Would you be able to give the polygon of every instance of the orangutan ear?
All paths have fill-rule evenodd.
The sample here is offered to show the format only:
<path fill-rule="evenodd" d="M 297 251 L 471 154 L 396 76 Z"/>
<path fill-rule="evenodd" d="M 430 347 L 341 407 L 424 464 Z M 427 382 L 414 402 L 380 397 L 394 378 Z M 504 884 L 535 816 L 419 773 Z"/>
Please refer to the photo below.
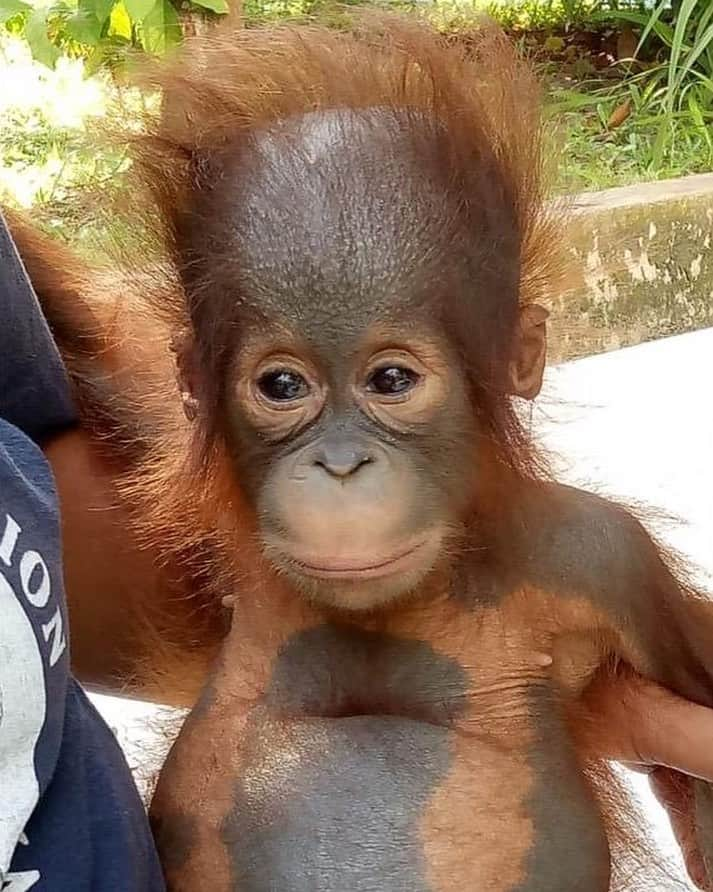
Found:
<path fill-rule="evenodd" d="M 511 394 L 529 400 L 534 399 L 541 390 L 546 359 L 547 336 L 546 331 L 546 322 L 550 312 L 535 303 L 520 308 L 518 331 L 515 340 L 509 371 Z"/>
<path fill-rule="evenodd" d="M 185 416 L 189 421 L 193 421 L 197 417 L 199 405 L 197 394 L 198 376 L 194 342 L 191 333 L 184 330 L 174 335 L 170 343 L 170 349 L 175 354 L 176 370 L 176 380 Z"/>

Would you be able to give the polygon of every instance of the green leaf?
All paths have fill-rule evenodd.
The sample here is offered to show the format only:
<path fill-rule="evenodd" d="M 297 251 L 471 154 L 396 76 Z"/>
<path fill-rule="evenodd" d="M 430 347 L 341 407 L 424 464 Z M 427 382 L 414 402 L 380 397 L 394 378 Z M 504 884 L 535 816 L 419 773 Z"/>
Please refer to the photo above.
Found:
<path fill-rule="evenodd" d="M 610 115 L 608 108 L 600 102 L 596 107 L 596 112 L 601 124 L 604 129 L 606 129 L 608 120 Z"/>
<path fill-rule="evenodd" d="M 696 33 L 694 39 L 694 46 L 698 43 L 707 26 L 713 17 L 713 4 L 709 4 L 707 9 L 701 14 L 696 26 Z"/>
<path fill-rule="evenodd" d="M 78 43 L 88 46 L 96 46 L 105 35 L 105 31 L 113 9 L 114 0 L 79 0 L 75 13 L 67 19 L 66 26 L 67 33 Z"/>
<path fill-rule="evenodd" d="M 667 115 L 663 115 L 658 128 L 651 154 L 651 165 L 654 170 L 659 170 L 662 164 L 666 146 L 670 142 L 672 127 L 672 118 Z"/>
<path fill-rule="evenodd" d="M 689 93 L 688 98 L 688 105 L 691 118 L 698 132 L 706 142 L 709 156 L 713 153 L 713 139 L 703 113 L 697 100 L 693 93 Z"/>
<path fill-rule="evenodd" d="M 226 0 L 192 0 L 193 5 L 207 9 L 219 14 L 227 14 L 229 11 L 229 5 Z"/>
<path fill-rule="evenodd" d="M 51 41 L 48 35 L 47 20 L 47 9 L 38 8 L 33 10 L 28 16 L 25 25 L 25 36 L 34 59 L 52 69 L 60 55 L 60 51 Z"/>
<path fill-rule="evenodd" d="M 600 97 L 592 93 L 585 93 L 572 90 L 554 91 L 549 97 L 549 106 L 558 113 L 563 113 L 597 105 L 601 101 Z"/>
<path fill-rule="evenodd" d="M 687 56 L 677 75 L 675 83 L 675 89 L 679 88 L 687 74 L 692 71 L 694 65 L 699 58 L 713 41 L 713 24 L 711 24 L 703 34 L 699 37 L 696 45 Z"/>
<path fill-rule="evenodd" d="M 666 7 L 666 2 L 663 0 L 652 12 L 640 37 L 635 54 L 637 56 L 652 30 L 655 30 L 660 18 Z"/>
<path fill-rule="evenodd" d="M 100 41 L 102 32 L 102 25 L 93 13 L 87 11 L 79 8 L 76 13 L 69 18 L 66 23 L 66 31 L 72 39 L 81 44 L 89 46 L 94 46 Z"/>
<path fill-rule="evenodd" d="M 142 22 L 152 11 L 157 4 L 156 0 L 124 0 L 124 5 L 129 16 L 133 22 L 138 23 Z"/>
<path fill-rule="evenodd" d="M 47 18 L 52 20 L 56 18 L 63 22 L 69 17 L 77 11 L 77 3 L 70 2 L 68 3 L 63 0 L 59 0 L 53 3 L 48 8 Z M 35 2 L 33 5 L 37 5 Z"/>
<path fill-rule="evenodd" d="M 172 4 L 166 0 L 159 0 L 144 19 L 142 25 L 142 44 L 148 52 L 156 54 L 163 54 L 167 49 L 180 43 L 182 38 L 182 33 L 177 13 Z"/>
<path fill-rule="evenodd" d="M 691 74 L 698 84 L 703 86 L 711 100 L 713 100 L 713 79 L 694 69 Z"/>
<path fill-rule="evenodd" d="M 0 25 L 17 15 L 27 12 L 31 7 L 26 3 L 22 2 L 22 0 L 0 0 Z"/>
<path fill-rule="evenodd" d="M 674 36 L 674 29 L 667 23 L 659 21 L 654 25 L 654 32 L 668 48 L 672 45 Z"/>
<path fill-rule="evenodd" d="M 78 9 L 83 11 L 89 15 L 93 15 L 102 27 L 109 18 L 116 0 L 78 0 Z"/>
<path fill-rule="evenodd" d="M 676 74 L 681 53 L 684 48 L 684 43 L 689 20 L 695 9 L 698 0 L 683 0 L 680 9 L 678 10 L 670 56 L 668 63 L 669 68 L 668 75 L 668 89 L 667 104 L 669 111 L 673 111 L 676 91 L 675 86 Z"/>
<path fill-rule="evenodd" d="M 608 22 L 612 20 L 621 20 L 632 23 L 646 25 L 650 17 L 647 13 L 634 10 L 624 9 L 607 9 L 609 10 L 594 11 L 590 14 L 590 18 L 594 21 Z"/>
<path fill-rule="evenodd" d="M 637 11 L 632 9 L 609 9 L 590 13 L 589 17 L 594 21 L 601 21 L 608 22 L 612 20 L 619 20 L 634 24 L 643 25 L 644 29 L 634 55 L 636 57 L 652 29 L 663 42 L 669 45 L 673 38 L 673 29 L 666 23 L 660 20 L 661 15 L 667 8 L 667 0 L 663 0 L 660 4 L 649 13 Z"/>

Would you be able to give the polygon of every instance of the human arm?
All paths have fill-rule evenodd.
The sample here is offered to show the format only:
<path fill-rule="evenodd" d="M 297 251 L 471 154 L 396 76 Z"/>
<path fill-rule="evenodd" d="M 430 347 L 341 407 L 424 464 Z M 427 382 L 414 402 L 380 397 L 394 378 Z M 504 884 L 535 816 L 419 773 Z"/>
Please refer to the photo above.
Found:
<path fill-rule="evenodd" d="M 16 426 L 42 447 L 52 467 L 60 494 L 66 582 L 72 631 L 73 670 L 83 682 L 111 688 L 122 686 L 133 674 L 141 656 L 129 606 L 156 585 L 157 571 L 152 557 L 141 550 L 127 530 L 127 519 L 119 509 L 110 468 L 100 462 L 86 432 L 78 427 L 70 386 L 61 358 L 4 220 L 0 214 L 0 308 L 4 317 L 0 332 L 0 417 Z"/>
<path fill-rule="evenodd" d="M 584 693 L 583 702 L 591 723 L 597 722 L 598 732 L 592 743 L 599 756 L 630 765 L 641 770 L 651 771 L 658 767 L 673 769 L 689 776 L 713 782 L 713 709 L 692 702 L 651 681 L 627 670 L 611 678 L 600 678 Z"/>
<path fill-rule="evenodd" d="M 697 835 L 694 778 L 713 783 L 713 710 L 689 701 L 655 683 L 627 670 L 612 677 L 600 677 L 586 691 L 580 704 L 584 712 L 578 716 L 577 727 L 585 729 L 596 727 L 598 732 L 583 742 L 589 755 L 623 763 L 634 770 L 647 773 L 653 793 L 667 812 L 691 879 L 702 889 L 707 888 L 707 873 Z"/>

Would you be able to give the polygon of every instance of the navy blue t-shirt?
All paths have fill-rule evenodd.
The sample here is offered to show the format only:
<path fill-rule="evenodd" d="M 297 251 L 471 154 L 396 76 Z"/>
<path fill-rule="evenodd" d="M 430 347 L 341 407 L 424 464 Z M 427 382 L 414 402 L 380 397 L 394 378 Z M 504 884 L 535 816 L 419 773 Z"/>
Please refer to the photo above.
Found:
<path fill-rule="evenodd" d="M 61 543 L 57 497 L 51 471 L 36 442 L 74 421 L 66 374 L 21 264 L 0 216 L 0 891 L 10 892 L 163 892 L 164 886 L 146 815 L 126 762 L 113 735 L 70 674 L 68 625 L 61 564 Z"/>

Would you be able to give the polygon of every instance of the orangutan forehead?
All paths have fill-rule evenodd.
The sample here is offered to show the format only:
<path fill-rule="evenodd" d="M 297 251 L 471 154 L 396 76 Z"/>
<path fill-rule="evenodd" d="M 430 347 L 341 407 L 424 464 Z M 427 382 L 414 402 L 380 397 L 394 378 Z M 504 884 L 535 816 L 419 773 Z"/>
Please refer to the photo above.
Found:
<path fill-rule="evenodd" d="M 301 116 L 255 136 L 248 148 L 237 154 L 234 165 L 227 159 L 222 173 L 218 203 L 206 224 L 223 260 L 223 268 L 234 285 L 239 285 L 243 300 L 253 300 L 261 307 L 294 322 L 303 316 L 323 329 L 324 323 L 340 320 L 346 325 L 351 309 L 360 308 L 360 323 L 388 318 L 389 311 L 402 314 L 406 305 L 413 312 L 432 303 L 436 291 L 459 289 L 473 277 L 469 273 L 472 251 L 465 236 L 458 195 L 446 187 L 447 180 L 437 162 L 440 149 L 434 126 L 424 120 L 376 109 L 363 112 L 338 111 Z"/>
<path fill-rule="evenodd" d="M 221 306 L 220 319 L 238 319 L 255 312 L 303 333 L 305 337 L 340 349 L 372 324 L 414 318 L 423 323 L 468 310 L 472 325 L 484 328 L 498 305 L 517 305 L 521 240 L 512 204 L 505 200 L 487 164 L 471 157 L 472 172 L 454 171 L 446 133 L 421 113 L 369 110 L 312 113 L 283 121 L 222 152 L 199 195 L 188 231 L 184 231 L 192 266 L 205 269 L 198 288 L 187 286 L 195 325 L 212 326 L 205 318 Z"/>
<path fill-rule="evenodd" d="M 438 145 L 447 144 L 447 132 L 434 116 L 420 109 L 373 107 L 361 109 L 335 108 L 294 115 L 253 133 L 253 147 L 264 163 L 282 166 L 289 155 L 307 166 L 328 162 L 331 168 L 340 166 L 333 163 L 342 156 L 350 169 L 354 166 L 355 156 L 367 161 L 374 156 L 383 161 L 389 157 L 400 158 L 404 165 L 431 164 Z"/>
<path fill-rule="evenodd" d="M 265 229 L 292 256 L 299 252 L 338 262 L 342 271 L 352 263 L 365 275 L 372 264 L 385 271 L 401 251 L 412 264 L 427 242 L 432 246 L 443 241 L 439 236 L 457 214 L 457 199 L 446 187 L 434 126 L 421 116 L 416 120 L 406 113 L 373 109 L 362 111 L 337 110 L 300 116 L 256 135 L 234 170 L 227 169 L 227 182 L 235 182 L 233 220 L 250 256 L 255 256 L 253 238 L 266 236 Z"/>

